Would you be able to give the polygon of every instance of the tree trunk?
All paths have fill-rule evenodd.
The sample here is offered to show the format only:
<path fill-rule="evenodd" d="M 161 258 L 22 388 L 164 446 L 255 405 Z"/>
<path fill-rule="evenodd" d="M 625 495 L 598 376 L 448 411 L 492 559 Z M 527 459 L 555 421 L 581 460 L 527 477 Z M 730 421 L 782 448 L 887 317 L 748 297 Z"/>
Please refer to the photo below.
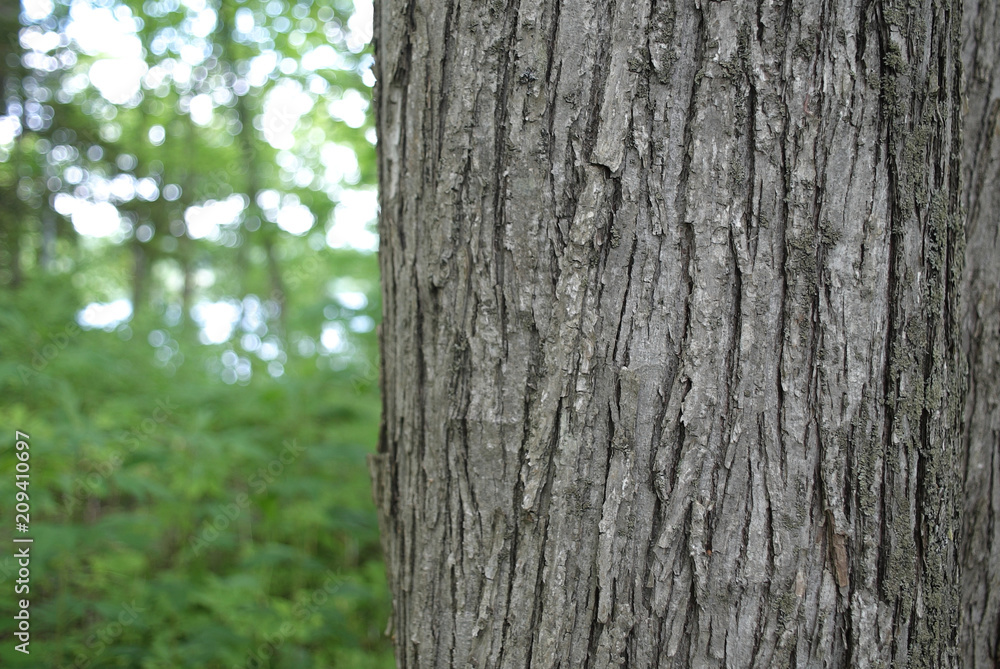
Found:
<path fill-rule="evenodd" d="M 382 0 L 375 15 L 381 214 L 383 429 L 372 470 L 394 607 L 393 621 L 399 667 L 956 667 L 964 368 L 959 301 L 965 234 L 961 215 L 960 7 L 944 2 L 718 2 L 682 0 L 645 3 Z"/>
<path fill-rule="evenodd" d="M 8 174 L 0 178 L 0 287 L 19 288 L 23 278 L 23 273 L 21 260 L 24 220 L 28 210 L 18 193 L 20 173 L 8 166 Z M 22 52 L 19 39 L 20 32 L 19 3 L 0 3 L 0 93 L 3 97 L 2 114 L 8 114 L 8 99 L 19 102 L 22 134 L 15 139 L 12 151 L 14 155 L 12 165 L 20 165 L 19 156 L 23 152 L 24 114 L 24 96 L 21 82 L 23 71 L 21 62 Z"/>
<path fill-rule="evenodd" d="M 995 1 L 967 0 L 965 7 L 963 58 L 965 65 L 967 107 L 965 126 L 964 181 L 968 239 L 963 293 L 964 333 L 971 377 L 966 407 L 965 509 L 962 553 L 963 585 L 961 638 L 962 666 L 971 669 L 993 669 L 1000 666 L 1000 238 L 1000 213 L 1000 25 L 1000 9 Z"/>

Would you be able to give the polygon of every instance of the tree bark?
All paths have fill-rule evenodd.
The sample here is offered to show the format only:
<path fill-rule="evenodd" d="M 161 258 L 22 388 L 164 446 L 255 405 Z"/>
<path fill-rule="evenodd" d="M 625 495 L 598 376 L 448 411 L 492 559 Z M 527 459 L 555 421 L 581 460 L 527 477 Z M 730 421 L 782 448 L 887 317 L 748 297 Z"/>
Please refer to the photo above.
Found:
<path fill-rule="evenodd" d="M 372 470 L 391 591 L 398 667 L 957 667 L 965 362 L 959 301 L 965 234 L 961 212 L 961 5 L 940 1 L 717 2 L 682 0 L 647 3 L 383 0 L 375 16 L 381 215 L 383 427 Z"/>
<path fill-rule="evenodd" d="M 1000 38 L 1000 10 L 996 2 L 969 0 L 965 3 L 963 58 L 965 66 L 967 111 L 965 115 L 963 169 L 968 238 L 963 295 L 963 329 L 970 373 L 966 410 L 965 455 L 965 504 L 962 554 L 963 586 L 961 636 L 962 666 L 971 669 L 993 669 L 1000 666 L 1000 487 L 1000 239 L 1000 213 Z"/>

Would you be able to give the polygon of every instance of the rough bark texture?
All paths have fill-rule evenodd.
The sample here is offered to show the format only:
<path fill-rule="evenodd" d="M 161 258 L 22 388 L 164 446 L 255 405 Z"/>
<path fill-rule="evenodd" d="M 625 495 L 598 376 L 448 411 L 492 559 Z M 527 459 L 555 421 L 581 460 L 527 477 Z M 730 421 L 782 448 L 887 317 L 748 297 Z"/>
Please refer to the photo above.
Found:
<path fill-rule="evenodd" d="M 965 508 L 962 553 L 963 587 L 961 639 L 963 666 L 969 669 L 993 669 L 1000 666 L 1000 238 L 1000 54 L 1000 8 L 994 0 L 968 0 L 965 5 L 963 56 L 967 84 L 964 163 L 965 207 L 967 214 L 967 250 L 963 304 L 965 341 L 968 352 L 970 382 L 966 408 Z"/>
<path fill-rule="evenodd" d="M 384 431 L 372 468 L 394 606 L 394 629 L 399 667 L 953 667 L 959 615 L 958 552 L 964 363 L 958 298 L 965 236 L 960 210 L 960 5 L 935 1 L 656 2 L 384 0 L 376 7 L 383 292 Z"/>

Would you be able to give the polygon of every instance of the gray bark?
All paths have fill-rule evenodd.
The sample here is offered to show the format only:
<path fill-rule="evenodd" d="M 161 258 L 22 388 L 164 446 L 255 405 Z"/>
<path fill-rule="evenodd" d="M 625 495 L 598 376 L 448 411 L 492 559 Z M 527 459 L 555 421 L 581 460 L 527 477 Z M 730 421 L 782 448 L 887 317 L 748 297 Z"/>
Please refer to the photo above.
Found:
<path fill-rule="evenodd" d="M 375 17 L 381 213 L 383 428 L 372 470 L 391 591 L 398 667 L 957 667 L 962 440 L 965 375 L 959 298 L 965 235 L 961 208 L 960 6 L 932 0 L 910 3 L 840 1 L 767 3 L 669 0 L 647 3 L 382 0 Z"/>
<path fill-rule="evenodd" d="M 965 478 L 965 500 L 962 554 L 963 588 L 961 632 L 962 666 L 971 669 L 993 669 L 1000 666 L 1000 239 L 1000 55 L 1000 9 L 995 1 L 967 0 L 965 7 L 963 50 L 967 101 L 963 163 L 968 238 L 963 296 L 963 332 L 968 355 L 970 376 L 966 407 Z"/>

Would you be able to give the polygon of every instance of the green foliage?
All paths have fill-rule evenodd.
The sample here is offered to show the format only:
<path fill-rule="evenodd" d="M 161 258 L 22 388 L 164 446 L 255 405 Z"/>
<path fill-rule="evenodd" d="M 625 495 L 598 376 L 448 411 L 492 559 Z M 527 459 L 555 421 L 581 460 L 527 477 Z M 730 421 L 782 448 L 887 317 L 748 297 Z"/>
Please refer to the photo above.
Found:
<path fill-rule="evenodd" d="M 32 655 L 25 658 L 8 642 L 0 646 L 0 660 L 11 666 L 75 666 L 85 666 L 160 667 L 195 666 L 330 667 L 391 666 L 391 649 L 383 634 L 389 605 L 364 460 L 373 445 L 378 419 L 377 389 L 369 355 L 337 371 L 317 367 L 317 356 L 290 355 L 284 376 L 274 380 L 260 368 L 245 385 L 223 385 L 211 365 L 228 346 L 183 345 L 189 359 L 174 368 L 159 362 L 147 340 L 154 330 L 138 322 L 111 332 L 80 329 L 74 322 L 73 294 L 63 285 L 38 279 L 16 292 L 0 293 L 2 422 L 10 432 L 0 456 L 0 495 L 8 527 L 12 521 L 15 428 L 31 435 L 31 577 Z M 17 606 L 13 595 L 0 598 L 0 618 L 10 621 Z M 0 559 L 0 571 L 9 585 L 16 569 L 12 558 Z"/>
<path fill-rule="evenodd" d="M 0 537 L 13 544 L 15 429 L 30 434 L 31 593 L 14 596 L 17 563 L 9 549 L 0 558 L 0 578 L 8 595 L 0 598 L 0 665 L 16 667 L 392 667 L 391 643 L 385 634 L 389 605 L 365 458 L 375 445 L 379 417 L 375 325 L 380 311 L 376 257 L 344 243 L 343 219 L 358 216 L 354 200 L 369 198 L 375 185 L 374 134 L 368 113 L 370 49 L 358 40 L 353 3 L 291 0 L 23 0 L 21 15 L 1 8 L 0 78 L 5 104 L 0 115 L 0 423 L 7 431 L 0 444 Z M 16 652 L 11 623 L 21 596 L 30 600 L 31 655 Z M 95 41 L 79 30 L 88 11 L 117 22 L 124 34 Z M 118 85 L 128 59 L 142 69 L 133 87 Z M 103 319 L 94 314 L 109 303 L 128 306 L 123 314 Z M 220 330 L 206 320 L 210 310 L 233 316 Z"/>

